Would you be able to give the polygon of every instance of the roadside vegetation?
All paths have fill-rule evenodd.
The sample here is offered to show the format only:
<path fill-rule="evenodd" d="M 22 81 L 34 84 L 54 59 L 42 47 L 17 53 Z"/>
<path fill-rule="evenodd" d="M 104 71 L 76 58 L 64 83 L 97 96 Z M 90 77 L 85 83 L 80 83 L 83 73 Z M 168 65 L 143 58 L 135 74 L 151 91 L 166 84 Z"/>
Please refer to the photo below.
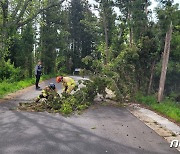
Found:
<path fill-rule="evenodd" d="M 22 89 L 35 84 L 35 78 L 26 78 L 28 79 L 24 79 L 20 81 L 4 80 L 1 82 L 0 87 L 0 98 L 2 98 L 8 94 L 15 92 L 18 90 Z M 55 76 L 56 75 L 44 75 L 41 77 L 41 81 L 48 79 L 49 79 Z"/>
<path fill-rule="evenodd" d="M 165 116 L 170 118 L 171 119 L 172 119 L 177 122 L 180 123 L 180 103 L 177 102 L 173 97 L 169 98 L 165 98 L 161 103 L 157 103 L 157 98 L 154 96 L 144 96 L 141 94 L 137 94 L 136 97 L 136 102 L 141 103 L 153 110 L 154 110 L 161 114 L 165 115 Z"/>

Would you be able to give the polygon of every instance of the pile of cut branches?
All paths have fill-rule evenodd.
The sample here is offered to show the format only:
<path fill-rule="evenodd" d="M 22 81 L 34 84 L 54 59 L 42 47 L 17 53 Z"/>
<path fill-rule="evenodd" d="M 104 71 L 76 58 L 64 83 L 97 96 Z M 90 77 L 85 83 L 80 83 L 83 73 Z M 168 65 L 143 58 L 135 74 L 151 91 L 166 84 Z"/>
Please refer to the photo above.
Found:
<path fill-rule="evenodd" d="M 88 108 L 93 102 L 97 94 L 97 93 L 102 94 L 104 95 L 107 84 L 104 79 L 99 77 L 97 80 L 97 78 L 94 80 L 87 80 L 79 81 L 79 84 L 83 84 L 83 87 L 79 88 L 72 94 L 70 94 L 62 93 L 61 96 L 53 97 L 48 97 L 48 99 L 40 99 L 42 100 L 38 103 L 36 102 L 26 103 L 19 103 L 18 109 L 21 110 L 28 111 L 41 112 L 46 111 L 52 113 L 61 113 L 65 115 L 71 114 L 72 113 L 76 111 L 81 111 Z"/>

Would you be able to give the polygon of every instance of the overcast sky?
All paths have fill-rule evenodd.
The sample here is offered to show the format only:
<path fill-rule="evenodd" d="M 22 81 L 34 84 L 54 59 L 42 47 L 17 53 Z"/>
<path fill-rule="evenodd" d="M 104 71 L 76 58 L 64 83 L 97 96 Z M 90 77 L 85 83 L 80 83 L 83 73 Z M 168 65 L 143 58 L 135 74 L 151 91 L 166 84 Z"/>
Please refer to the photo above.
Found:
<path fill-rule="evenodd" d="M 154 0 L 150 0 L 151 2 L 151 6 L 149 6 L 149 10 L 150 9 L 153 11 L 155 7 L 156 7 L 158 3 Z M 98 4 L 94 1 L 96 0 L 87 0 L 91 3 L 89 4 Z M 180 0 L 174 0 L 174 3 L 179 3 L 179 9 L 180 7 Z M 92 11 L 97 15 L 98 15 L 98 11 Z M 119 12 L 117 8 L 115 10 L 117 13 L 118 15 L 118 11 Z M 154 17 L 156 16 L 154 15 L 153 15 Z"/>

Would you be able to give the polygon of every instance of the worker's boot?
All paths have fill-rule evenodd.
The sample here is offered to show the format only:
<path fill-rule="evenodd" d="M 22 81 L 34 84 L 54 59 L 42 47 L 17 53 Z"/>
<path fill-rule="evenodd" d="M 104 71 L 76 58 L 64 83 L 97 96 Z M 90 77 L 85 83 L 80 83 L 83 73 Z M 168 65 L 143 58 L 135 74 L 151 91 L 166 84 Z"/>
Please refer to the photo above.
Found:
<path fill-rule="evenodd" d="M 39 102 L 40 98 L 38 98 L 34 101 L 37 103 Z"/>

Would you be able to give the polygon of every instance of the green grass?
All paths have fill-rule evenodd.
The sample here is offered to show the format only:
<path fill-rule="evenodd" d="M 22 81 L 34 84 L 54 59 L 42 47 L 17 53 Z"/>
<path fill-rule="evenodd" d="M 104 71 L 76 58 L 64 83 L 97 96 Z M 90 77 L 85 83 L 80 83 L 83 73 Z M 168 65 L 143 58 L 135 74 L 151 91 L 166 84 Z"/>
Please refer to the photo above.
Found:
<path fill-rule="evenodd" d="M 35 78 L 27 78 L 29 79 L 25 79 L 21 81 L 15 82 L 10 82 L 7 80 L 1 82 L 0 85 L 0 98 L 2 98 L 7 95 L 7 94 L 12 93 L 16 91 L 24 88 L 35 84 Z M 48 79 L 55 76 L 56 75 L 44 75 L 41 77 L 41 81 L 44 80 Z"/>
<path fill-rule="evenodd" d="M 152 109 L 172 119 L 179 123 L 180 121 L 180 103 L 175 102 L 169 99 L 165 99 L 163 102 L 159 103 L 157 103 L 157 101 L 155 97 L 156 96 L 144 96 L 140 94 L 139 93 L 136 97 L 136 101 L 138 102 L 146 105 Z"/>

